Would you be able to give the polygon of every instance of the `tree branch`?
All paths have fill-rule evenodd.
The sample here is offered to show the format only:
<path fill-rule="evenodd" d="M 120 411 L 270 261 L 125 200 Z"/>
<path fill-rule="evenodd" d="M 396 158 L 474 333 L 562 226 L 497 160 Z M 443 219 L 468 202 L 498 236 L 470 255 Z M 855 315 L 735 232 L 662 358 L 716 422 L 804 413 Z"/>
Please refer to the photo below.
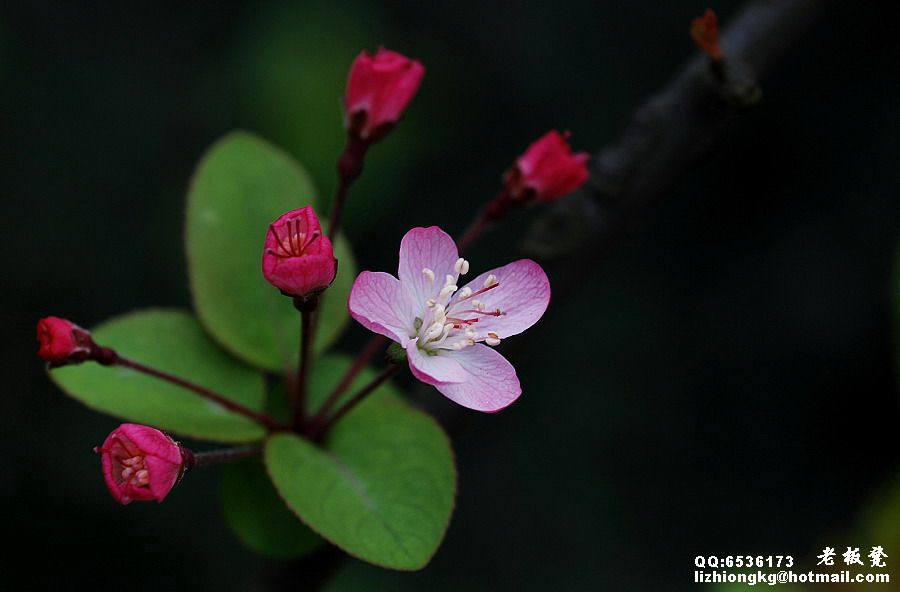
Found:
<path fill-rule="evenodd" d="M 728 124 L 742 109 L 754 103 L 759 93 L 757 83 L 779 63 L 784 55 L 833 0 L 755 0 L 746 4 L 721 35 L 721 43 L 725 55 L 723 68 L 716 76 L 705 55 L 699 53 L 687 63 L 668 86 L 645 102 L 635 113 L 620 140 L 597 154 L 590 163 L 591 177 L 583 189 L 553 204 L 536 221 L 522 245 L 525 253 L 541 262 L 553 282 L 555 294 L 564 294 L 576 286 L 635 224 L 641 213 L 712 147 Z M 688 22 L 684 24 L 686 38 Z"/>
<path fill-rule="evenodd" d="M 730 121 L 743 109 L 753 104 L 758 97 L 758 82 L 775 67 L 823 11 L 837 0 L 754 0 L 747 3 L 725 29 L 720 37 L 725 56 L 721 69 L 714 73 L 706 56 L 700 53 L 687 62 L 669 85 L 647 100 L 635 113 L 619 141 L 596 154 L 590 163 L 591 177 L 582 189 L 550 205 L 535 221 L 521 246 L 524 255 L 539 261 L 550 277 L 555 304 L 582 284 L 586 275 L 592 272 L 636 224 L 642 213 L 717 142 Z M 436 396 L 432 388 L 421 384 L 410 392 L 414 401 L 438 419 L 451 435 L 462 431 L 473 419 L 473 413 Z M 526 334 L 501 347 L 504 354 L 511 357 L 529 342 Z M 682 24 L 687 39 L 689 21 Z"/>

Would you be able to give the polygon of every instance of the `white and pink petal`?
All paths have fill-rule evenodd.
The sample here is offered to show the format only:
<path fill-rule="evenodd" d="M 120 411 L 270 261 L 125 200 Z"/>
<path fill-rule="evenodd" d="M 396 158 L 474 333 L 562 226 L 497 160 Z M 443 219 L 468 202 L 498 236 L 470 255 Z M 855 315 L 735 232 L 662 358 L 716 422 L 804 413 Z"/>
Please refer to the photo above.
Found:
<path fill-rule="evenodd" d="M 458 250 L 456 244 L 451 237 L 437 226 L 425 228 L 412 228 L 401 240 L 398 274 L 399 279 L 412 293 L 414 299 L 423 305 L 429 299 L 438 299 L 438 294 L 444 286 L 447 275 L 451 275 L 455 282 L 458 274 L 453 268 L 458 258 Z M 434 279 L 423 273 L 424 269 L 432 270 Z"/>
<path fill-rule="evenodd" d="M 362 271 L 353 284 L 348 302 L 348 308 L 351 316 L 369 330 L 399 342 L 404 346 L 416 332 L 414 324 L 418 308 L 409 291 L 398 279 L 385 272 Z"/>
<path fill-rule="evenodd" d="M 545 312 L 550 300 L 550 287 L 548 278 L 542 268 L 534 261 L 523 259 L 489 271 L 478 276 L 465 286 L 476 292 L 484 288 L 484 282 L 493 274 L 500 282 L 498 286 L 473 298 L 485 303 L 485 312 L 490 312 L 498 308 L 503 314 L 497 317 L 487 316 L 482 317 L 475 326 L 483 336 L 489 331 L 495 332 L 502 339 L 522 332 L 535 324 Z M 461 309 L 466 303 L 462 303 L 455 308 Z"/>
<path fill-rule="evenodd" d="M 464 382 L 470 379 L 470 375 L 459 363 L 454 357 L 424 351 L 418 347 L 418 338 L 408 342 L 405 347 L 411 371 L 416 378 L 427 384 L 438 386 Z"/>
<path fill-rule="evenodd" d="M 521 393 L 521 387 L 514 368 L 504 357 L 492 348 L 482 344 L 474 345 L 446 355 L 458 363 L 468 375 L 468 380 L 460 383 L 451 383 L 435 385 L 438 391 L 459 405 L 482 412 L 493 412 L 500 411 L 514 402 Z"/>

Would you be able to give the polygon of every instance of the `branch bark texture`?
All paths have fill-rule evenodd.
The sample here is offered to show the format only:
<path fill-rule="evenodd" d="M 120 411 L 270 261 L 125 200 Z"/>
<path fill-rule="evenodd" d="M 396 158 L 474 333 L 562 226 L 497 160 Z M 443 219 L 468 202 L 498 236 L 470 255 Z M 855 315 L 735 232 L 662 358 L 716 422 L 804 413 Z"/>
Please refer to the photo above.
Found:
<path fill-rule="evenodd" d="M 555 294 L 565 293 L 578 285 L 587 270 L 593 269 L 634 225 L 642 212 L 676 181 L 679 176 L 711 149 L 731 120 L 742 110 L 753 104 L 759 95 L 759 82 L 774 68 L 820 14 L 837 0 L 756 0 L 746 4 L 723 31 L 721 41 L 724 52 L 724 68 L 715 73 L 707 57 L 700 52 L 683 67 L 670 84 L 645 102 L 635 113 L 619 141 L 596 154 L 590 163 L 591 177 L 586 185 L 576 193 L 555 203 L 537 220 L 522 245 L 525 254 L 541 262 L 553 281 Z"/>

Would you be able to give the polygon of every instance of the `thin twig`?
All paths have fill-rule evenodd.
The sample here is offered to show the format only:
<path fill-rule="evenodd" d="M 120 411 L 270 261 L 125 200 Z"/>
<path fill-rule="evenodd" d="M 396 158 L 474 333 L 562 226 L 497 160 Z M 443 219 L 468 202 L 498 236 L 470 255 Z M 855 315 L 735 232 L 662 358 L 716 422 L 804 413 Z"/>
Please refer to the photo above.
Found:
<path fill-rule="evenodd" d="M 239 404 L 207 388 L 182 378 L 121 356 L 117 354 L 112 363 L 129 368 L 166 381 L 191 391 L 208 399 L 231 411 L 242 415 L 264 426 L 270 430 L 277 431 L 285 430 L 287 426 L 284 426 L 272 417 Z"/>
<path fill-rule="evenodd" d="M 316 426 L 324 422 L 326 417 L 333 407 L 349 387 L 357 376 L 374 356 L 375 354 L 383 348 L 387 338 L 381 335 L 376 334 L 370 338 L 369 342 L 353 362 L 344 375 L 341 381 L 332 391 L 317 412 L 315 416 L 310 423 L 311 429 L 317 429 Z"/>
<path fill-rule="evenodd" d="M 392 364 L 386 368 L 366 386 L 345 403 L 329 418 L 321 424 L 311 426 L 307 433 L 310 438 L 314 440 L 327 432 L 329 428 L 373 391 L 382 384 L 393 376 L 403 368 L 406 364 Z"/>
<path fill-rule="evenodd" d="M 300 343 L 300 349 L 296 382 L 292 384 L 290 397 L 292 409 L 292 425 L 295 430 L 300 430 L 305 423 L 309 380 L 313 358 L 317 313 L 319 298 L 315 297 L 306 301 L 300 298 L 294 298 L 294 306 L 301 314 Z"/>

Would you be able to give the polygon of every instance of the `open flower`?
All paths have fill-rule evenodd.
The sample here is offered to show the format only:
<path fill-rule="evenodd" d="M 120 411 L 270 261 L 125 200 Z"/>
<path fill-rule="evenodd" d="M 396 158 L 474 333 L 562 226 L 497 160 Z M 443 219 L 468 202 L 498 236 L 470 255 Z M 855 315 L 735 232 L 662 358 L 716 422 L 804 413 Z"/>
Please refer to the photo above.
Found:
<path fill-rule="evenodd" d="M 345 126 L 351 134 L 366 142 L 373 142 L 383 137 L 393 129 L 408 104 L 417 91 L 425 72 L 422 64 L 399 53 L 380 47 L 374 56 L 364 51 L 354 60 L 349 74 L 344 102 L 345 114 Z"/>
<path fill-rule="evenodd" d="M 94 451 L 100 453 L 103 473 L 109 491 L 118 502 L 124 505 L 134 500 L 156 500 L 161 502 L 182 477 L 188 463 L 186 459 L 190 454 L 164 432 L 147 426 L 127 423 L 119 426 L 108 436 L 101 447 L 95 447 Z"/>
<path fill-rule="evenodd" d="M 511 364 L 493 348 L 505 338 L 520 333 L 534 324 L 546 310 L 550 296 L 549 282 L 541 267 L 531 260 L 520 260 L 479 275 L 462 288 L 458 288 L 458 278 L 469 271 L 469 263 L 460 257 L 454 240 L 438 227 L 411 229 L 401 241 L 398 279 L 385 272 L 362 272 L 356 279 L 349 298 L 350 314 L 368 329 L 397 341 L 405 349 L 411 370 L 418 379 L 437 388 L 444 395 L 464 407 L 487 412 L 499 411 L 516 400 L 521 393 L 520 383 Z"/>
<path fill-rule="evenodd" d="M 586 164 L 590 157 L 589 153 L 581 152 L 573 154 L 567 141 L 568 133 L 564 136 L 555 130 L 552 130 L 531 144 L 506 173 L 504 183 L 512 199 L 520 201 L 552 201 L 577 189 L 587 180 L 589 175 Z"/>
<path fill-rule="evenodd" d="M 334 256 L 332 244 L 328 237 L 322 234 L 319 221 L 311 206 L 306 206 L 283 215 L 270 225 L 266 238 L 262 264 L 263 273 L 266 280 L 287 295 L 304 298 L 313 297 L 328 287 L 334 280 L 337 270 L 337 261 Z"/>
<path fill-rule="evenodd" d="M 94 343 L 88 331 L 65 319 L 54 317 L 49 317 L 39 320 L 37 326 L 37 340 L 41 344 L 37 355 L 49 363 L 51 368 L 68 364 L 79 363 L 91 357 L 95 348 Z"/>

